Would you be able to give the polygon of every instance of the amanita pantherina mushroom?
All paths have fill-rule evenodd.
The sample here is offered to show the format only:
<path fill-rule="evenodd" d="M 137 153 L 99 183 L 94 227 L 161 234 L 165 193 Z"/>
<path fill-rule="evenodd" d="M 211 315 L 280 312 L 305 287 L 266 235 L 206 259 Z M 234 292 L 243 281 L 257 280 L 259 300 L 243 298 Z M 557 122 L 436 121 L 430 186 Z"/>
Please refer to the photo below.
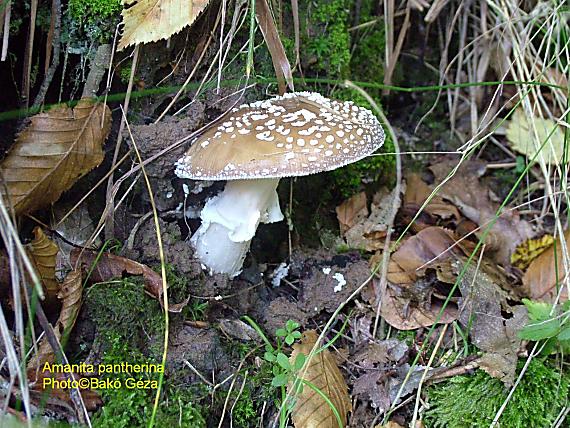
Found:
<path fill-rule="evenodd" d="M 199 260 L 213 272 L 226 273 L 233 277 L 240 273 L 243 262 L 259 223 L 271 223 L 283 220 L 276 191 L 279 180 L 284 177 L 302 176 L 335 169 L 362 159 L 379 148 L 384 143 L 384 132 L 376 117 L 368 110 L 348 102 L 332 101 L 316 93 L 298 92 L 235 108 L 202 134 L 176 164 L 176 173 L 179 177 L 197 180 L 228 180 L 225 189 L 207 202 L 201 213 L 202 224 L 191 239 Z"/>

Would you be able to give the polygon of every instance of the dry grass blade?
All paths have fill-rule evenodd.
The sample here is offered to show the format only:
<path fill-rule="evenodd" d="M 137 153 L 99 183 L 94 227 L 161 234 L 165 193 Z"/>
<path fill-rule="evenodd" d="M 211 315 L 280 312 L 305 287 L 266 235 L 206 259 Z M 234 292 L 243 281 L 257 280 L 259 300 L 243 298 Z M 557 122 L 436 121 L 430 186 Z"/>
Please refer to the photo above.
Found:
<path fill-rule="evenodd" d="M 305 367 L 301 372 L 302 379 L 312 385 L 328 398 L 337 411 L 344 427 L 346 425 L 347 417 L 352 408 L 347 385 L 338 367 L 333 355 L 325 348 L 308 360 Z M 317 391 L 305 384 L 301 393 L 296 396 L 296 402 L 292 412 L 292 420 L 296 428 L 333 428 L 339 426 L 334 411 Z M 290 360 L 293 365 L 299 354 L 309 355 L 318 338 L 317 333 L 313 330 L 309 330 L 304 333 L 301 343 L 295 345 Z M 288 392 L 294 396 L 294 392 Z"/>
<path fill-rule="evenodd" d="M 280 94 L 285 93 L 287 85 L 292 92 L 294 92 L 294 87 L 291 67 L 281 40 L 272 14 L 268 4 L 266 0 L 256 0 L 256 17 L 270 53 L 275 70 Z"/>
<path fill-rule="evenodd" d="M 169 38 L 180 31 L 185 27 L 192 24 L 209 3 L 209 0 L 131 0 L 124 3 L 132 5 L 123 10 L 122 14 L 123 18 L 123 33 L 118 45 L 118 50 L 121 50 L 130 45 L 147 43 Z"/>
<path fill-rule="evenodd" d="M 56 298 L 60 289 L 60 285 L 55 276 L 56 268 L 56 257 L 59 250 L 58 246 L 48 238 L 40 227 L 36 227 L 33 232 L 34 234 L 34 239 L 27 247 L 32 260 L 38 274 L 43 284 L 47 299 L 51 300 Z"/>
<path fill-rule="evenodd" d="M 35 115 L 31 120 L 31 124 L 20 134 L 13 148 L 0 165 L 0 178 L 6 183 L 0 190 L 8 193 L 3 195 L 13 206 L 16 214 L 23 214 L 53 203 L 81 177 L 99 164 L 103 159 L 102 145 L 110 130 L 111 118 L 110 110 L 101 104 L 93 104 L 91 100 L 83 99 L 73 109 L 62 106 L 56 107 L 48 112 Z"/>

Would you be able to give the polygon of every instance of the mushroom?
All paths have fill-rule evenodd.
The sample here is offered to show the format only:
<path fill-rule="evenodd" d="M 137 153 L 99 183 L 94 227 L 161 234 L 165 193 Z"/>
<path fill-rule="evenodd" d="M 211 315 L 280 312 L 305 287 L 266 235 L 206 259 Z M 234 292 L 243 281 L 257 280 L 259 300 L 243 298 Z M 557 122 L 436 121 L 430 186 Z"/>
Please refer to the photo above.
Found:
<path fill-rule="evenodd" d="M 197 257 L 211 272 L 226 273 L 233 277 L 239 274 L 252 239 L 260 222 L 269 223 L 283 220 L 276 189 L 280 179 L 284 177 L 301 176 L 332 170 L 357 161 L 376 151 L 384 142 L 384 132 L 379 122 L 372 112 L 353 103 L 330 100 L 317 93 L 298 92 L 248 104 L 233 109 L 215 123 L 199 137 L 176 164 L 177 177 L 199 180 L 228 180 L 224 190 L 206 202 L 200 216 L 203 223 L 190 239 Z"/>

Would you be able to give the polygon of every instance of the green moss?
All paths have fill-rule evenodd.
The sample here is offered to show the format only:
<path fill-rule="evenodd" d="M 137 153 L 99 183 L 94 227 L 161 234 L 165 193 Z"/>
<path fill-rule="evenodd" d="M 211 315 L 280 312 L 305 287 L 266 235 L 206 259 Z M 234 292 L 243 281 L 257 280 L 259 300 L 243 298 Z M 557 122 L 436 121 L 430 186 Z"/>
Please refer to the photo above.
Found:
<path fill-rule="evenodd" d="M 68 14 L 75 20 L 87 23 L 101 22 L 101 20 L 108 19 L 118 14 L 122 9 L 121 0 L 69 0 L 68 7 Z"/>
<path fill-rule="evenodd" d="M 84 307 L 88 310 L 87 316 L 95 324 L 97 341 L 101 348 L 102 364 L 118 364 L 126 362 L 132 364 L 159 363 L 161 358 L 162 346 L 161 340 L 164 330 L 164 315 L 157 301 L 145 294 L 143 284 L 139 281 L 125 279 L 117 282 L 98 284 L 88 290 Z M 93 425 L 99 427 L 147 427 L 152 411 L 155 389 L 134 389 L 120 388 L 100 390 L 104 405 L 93 418 Z M 167 428 L 181 426 L 204 427 L 205 421 L 202 408 L 197 402 L 194 392 L 184 389 L 178 389 L 166 377 L 156 419 L 156 426 Z M 167 268 L 167 274 L 174 294 L 179 294 L 186 286 L 186 282 L 175 275 L 173 268 Z M 104 374 L 101 379 L 118 379 L 124 382 L 126 378 L 132 375 L 122 373 Z M 159 380 L 159 373 L 137 375 L 137 379 Z M 81 348 L 88 350 L 90 344 L 85 344 Z"/>
<path fill-rule="evenodd" d="M 425 415 L 426 426 L 430 428 L 442 427 L 455 428 L 488 427 L 509 393 L 502 382 L 479 370 L 474 376 L 457 376 L 444 384 L 431 387 L 427 390 L 430 408 Z M 543 427 L 551 426 L 561 409 L 568 404 L 568 396 L 569 378 L 568 374 L 561 376 L 558 370 L 535 358 L 530 364 L 521 382 L 517 387 L 500 420 L 500 428 Z"/>
<path fill-rule="evenodd" d="M 312 66 L 316 72 L 326 72 L 328 78 L 343 78 L 349 76 L 350 50 L 350 36 L 348 30 L 348 25 L 350 17 L 350 8 L 351 2 L 347 0 L 324 0 L 317 3 L 309 12 L 309 22 L 311 22 L 310 35 L 304 42 L 308 55 L 316 57 L 316 63 Z"/>

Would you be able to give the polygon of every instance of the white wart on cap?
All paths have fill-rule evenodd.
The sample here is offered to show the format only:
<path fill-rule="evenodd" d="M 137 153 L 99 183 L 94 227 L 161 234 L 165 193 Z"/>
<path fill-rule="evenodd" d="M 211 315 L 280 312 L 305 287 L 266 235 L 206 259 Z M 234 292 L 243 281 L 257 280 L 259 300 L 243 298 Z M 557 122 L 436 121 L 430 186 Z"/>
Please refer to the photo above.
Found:
<path fill-rule="evenodd" d="M 316 93 L 299 92 L 240 106 L 223 117 L 197 139 L 187 152 L 176 164 L 176 173 L 179 177 L 200 180 L 229 180 L 302 176 L 335 169 L 357 161 L 376 151 L 384 142 L 384 132 L 376 117 L 368 110 L 348 102 L 341 102 L 328 99 Z"/>

